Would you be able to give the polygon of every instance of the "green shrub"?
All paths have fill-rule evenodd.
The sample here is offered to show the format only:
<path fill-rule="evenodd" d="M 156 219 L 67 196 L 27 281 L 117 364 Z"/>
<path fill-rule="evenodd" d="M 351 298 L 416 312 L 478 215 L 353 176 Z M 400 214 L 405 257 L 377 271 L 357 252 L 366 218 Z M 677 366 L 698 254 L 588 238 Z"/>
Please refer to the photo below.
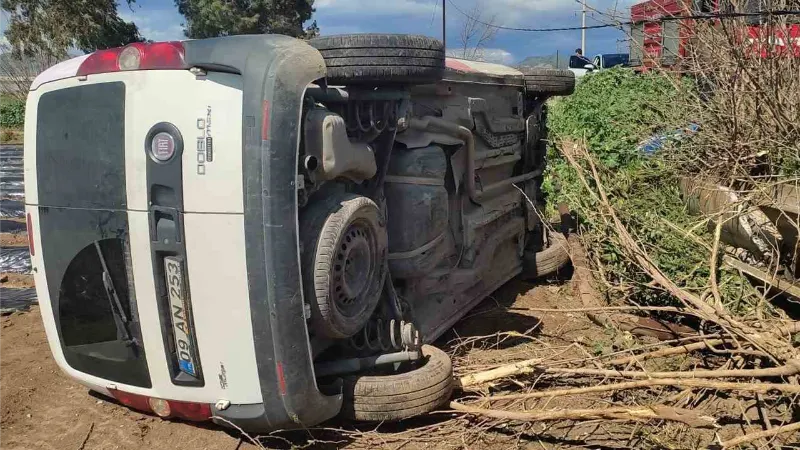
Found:
<path fill-rule="evenodd" d="M 0 102 L 0 126 L 7 127 L 20 127 L 24 124 L 25 108 L 25 103 L 21 101 L 3 98 Z"/>
<path fill-rule="evenodd" d="M 634 147 L 644 138 L 660 131 L 673 129 L 685 126 L 688 120 L 680 109 L 674 106 L 682 100 L 682 95 L 675 85 L 681 81 L 657 74 L 639 75 L 628 69 L 616 68 L 586 75 L 578 85 L 574 94 L 553 103 L 549 111 L 550 126 L 552 133 L 561 138 L 569 137 L 579 139 L 585 138 L 593 154 L 608 168 L 623 167 L 640 158 Z"/>
<path fill-rule="evenodd" d="M 585 140 L 589 152 L 596 163 L 602 182 L 616 213 L 630 233 L 664 273 L 678 284 L 700 295 L 708 285 L 709 271 L 707 251 L 672 228 L 694 229 L 694 233 L 708 239 L 709 234 L 704 226 L 693 227 L 699 219 L 688 215 L 678 188 L 678 176 L 682 169 L 675 166 L 671 159 L 662 157 L 677 149 L 666 147 L 650 157 L 636 150 L 638 143 L 651 135 L 684 127 L 692 119 L 685 116 L 685 95 L 692 87 L 688 81 L 675 79 L 665 75 L 637 75 L 627 69 L 613 69 L 589 75 L 578 85 L 573 95 L 552 102 L 548 119 L 552 140 L 547 177 L 544 186 L 550 205 L 566 203 L 578 213 L 583 240 L 594 262 L 601 267 L 611 298 L 626 298 L 640 304 L 661 305 L 675 304 L 675 299 L 665 291 L 647 285 L 650 280 L 636 263 L 627 257 L 607 216 L 595 199 L 595 185 L 589 193 L 574 170 L 556 149 L 563 140 Z M 729 309 L 738 312 L 756 303 L 741 300 L 745 297 L 753 301 L 753 290 L 739 274 L 721 268 L 720 280 L 723 297 L 737 303 Z"/>

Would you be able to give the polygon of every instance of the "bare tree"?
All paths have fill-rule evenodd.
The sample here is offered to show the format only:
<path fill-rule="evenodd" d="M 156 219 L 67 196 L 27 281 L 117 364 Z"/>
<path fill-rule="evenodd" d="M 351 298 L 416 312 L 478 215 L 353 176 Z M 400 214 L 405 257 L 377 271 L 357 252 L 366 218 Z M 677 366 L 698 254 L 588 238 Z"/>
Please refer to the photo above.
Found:
<path fill-rule="evenodd" d="M 484 47 L 493 40 L 497 33 L 498 29 L 496 26 L 496 14 L 489 15 L 485 11 L 483 3 L 478 1 L 466 14 L 459 33 L 459 40 L 460 46 L 454 56 L 465 59 L 479 61 L 484 59 Z"/>
<path fill-rule="evenodd" d="M 8 44 L 0 44 L 0 85 L 3 93 L 21 101 L 25 101 L 30 86 L 33 80 L 39 73 L 64 59 L 56 56 L 48 52 L 37 52 L 31 55 L 14 56 Z"/>

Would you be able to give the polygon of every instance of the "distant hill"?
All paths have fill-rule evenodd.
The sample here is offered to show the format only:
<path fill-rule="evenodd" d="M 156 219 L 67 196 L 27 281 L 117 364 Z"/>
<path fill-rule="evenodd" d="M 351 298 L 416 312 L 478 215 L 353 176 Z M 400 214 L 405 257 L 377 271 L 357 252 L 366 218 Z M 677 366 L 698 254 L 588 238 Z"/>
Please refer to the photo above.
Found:
<path fill-rule="evenodd" d="M 531 67 L 554 68 L 567 68 L 568 64 L 569 55 L 565 54 L 558 54 L 560 55 L 552 54 L 554 55 L 540 56 L 530 56 L 519 62 L 516 66 L 521 67 Z"/>

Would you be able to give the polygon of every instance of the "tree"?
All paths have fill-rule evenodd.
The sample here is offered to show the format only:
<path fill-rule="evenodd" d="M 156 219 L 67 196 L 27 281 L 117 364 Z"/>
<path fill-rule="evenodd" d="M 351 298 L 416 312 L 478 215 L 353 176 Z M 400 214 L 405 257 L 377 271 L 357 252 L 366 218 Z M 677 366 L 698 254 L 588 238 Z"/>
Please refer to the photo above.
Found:
<path fill-rule="evenodd" d="M 11 47 L 4 43 L 0 45 L 0 75 L 3 79 L 3 93 L 22 103 L 26 100 L 29 89 L 33 80 L 39 73 L 61 61 L 63 58 L 56 55 L 40 52 L 33 55 L 14 55 Z"/>
<path fill-rule="evenodd" d="M 466 14 L 459 33 L 459 39 L 460 47 L 454 56 L 466 59 L 479 61 L 484 59 L 483 50 L 487 44 L 491 42 L 497 34 L 498 28 L 495 26 L 496 22 L 496 15 L 488 16 L 485 12 L 482 3 L 478 2 Z"/>
<path fill-rule="evenodd" d="M 2 8 L 11 15 L 6 35 L 15 56 L 64 57 L 70 49 L 78 49 L 85 52 L 119 46 L 143 40 L 135 24 L 123 20 L 118 16 L 116 0 L 83 0 L 79 2 L 72 0 L 1 0 Z M 136 0 L 127 0 L 128 6 Z"/>
<path fill-rule="evenodd" d="M 203 38 L 243 34 L 277 33 L 297 37 L 307 37 L 318 32 L 315 21 L 307 30 L 303 30 L 303 23 L 309 20 L 314 11 L 313 0 L 175 0 L 178 10 L 185 17 L 184 32 L 188 38 Z"/>

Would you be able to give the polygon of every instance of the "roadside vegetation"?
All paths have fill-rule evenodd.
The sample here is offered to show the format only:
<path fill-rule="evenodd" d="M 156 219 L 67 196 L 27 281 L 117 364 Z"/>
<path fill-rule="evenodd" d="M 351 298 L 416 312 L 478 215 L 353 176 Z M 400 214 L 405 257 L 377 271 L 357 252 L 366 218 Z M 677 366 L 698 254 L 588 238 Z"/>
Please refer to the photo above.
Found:
<path fill-rule="evenodd" d="M 626 345 L 633 356 L 616 360 L 630 369 L 625 378 L 656 372 L 671 364 L 669 389 L 653 388 L 634 394 L 629 386 L 607 387 L 627 404 L 688 409 L 699 415 L 708 415 L 723 398 L 737 406 L 731 416 L 748 423 L 743 437 L 714 441 L 724 448 L 746 443 L 758 447 L 796 443 L 800 428 L 796 385 L 800 371 L 800 299 L 797 240 L 800 218 L 800 59 L 764 43 L 748 49 L 739 42 L 744 23 L 730 21 L 723 25 L 698 24 L 682 71 L 654 71 L 640 76 L 627 69 L 615 69 L 587 75 L 572 96 L 552 101 L 549 111 L 551 145 L 546 190 L 550 206 L 565 202 L 576 214 L 578 231 L 570 239 L 579 295 L 598 296 L 589 316 L 614 334 L 646 336 L 682 342 L 682 346 L 648 350 L 639 336 Z M 689 447 L 710 445 L 709 434 L 680 433 Z M 709 379 L 708 390 L 694 390 L 676 380 L 699 376 Z M 650 444 L 676 443 L 675 437 L 665 439 L 664 429 L 653 429 Z M 635 308 L 631 314 L 610 314 L 608 308 Z M 784 23 L 777 18 L 764 29 L 779 29 Z M 659 334 L 665 331 L 676 333 L 671 340 Z M 576 372 L 575 384 L 584 383 Z M 745 411 L 759 411 L 754 418 Z"/>
<path fill-rule="evenodd" d="M 2 130 L 0 133 L 0 142 L 4 143 L 22 143 L 22 129 L 24 124 L 25 104 L 22 100 L 4 94 L 0 96 L 0 127 Z"/>
<path fill-rule="evenodd" d="M 672 294 L 650 284 L 651 279 L 636 262 L 626 256 L 624 247 L 614 238 L 616 231 L 596 192 L 590 192 L 581 181 L 578 170 L 562 152 L 587 150 L 587 154 L 575 155 L 582 171 L 590 171 L 587 159 L 591 157 L 610 202 L 623 224 L 665 275 L 691 290 L 701 293 L 709 281 L 708 252 L 705 247 L 687 238 L 682 230 L 692 229 L 697 237 L 708 240 L 714 236 L 705 226 L 695 227 L 699 219 L 689 214 L 680 190 L 680 177 L 689 169 L 678 155 L 690 152 L 692 136 L 686 135 L 664 140 L 659 148 L 650 152 L 637 147 L 651 137 L 681 133 L 695 120 L 686 114 L 687 106 L 696 94 L 696 88 L 690 80 L 663 73 L 635 74 L 632 70 L 619 68 L 588 75 L 573 95 L 554 102 L 549 115 L 551 129 L 557 143 L 550 151 L 550 176 L 546 185 L 551 205 L 565 203 L 577 212 L 582 238 L 594 265 L 603 271 L 601 281 L 608 299 L 652 306 L 675 306 L 679 304 Z M 768 305 L 758 301 L 760 297 L 752 286 L 735 270 L 722 268 L 719 286 L 738 312 Z M 591 189 L 596 189 L 596 180 L 592 180 Z"/>

